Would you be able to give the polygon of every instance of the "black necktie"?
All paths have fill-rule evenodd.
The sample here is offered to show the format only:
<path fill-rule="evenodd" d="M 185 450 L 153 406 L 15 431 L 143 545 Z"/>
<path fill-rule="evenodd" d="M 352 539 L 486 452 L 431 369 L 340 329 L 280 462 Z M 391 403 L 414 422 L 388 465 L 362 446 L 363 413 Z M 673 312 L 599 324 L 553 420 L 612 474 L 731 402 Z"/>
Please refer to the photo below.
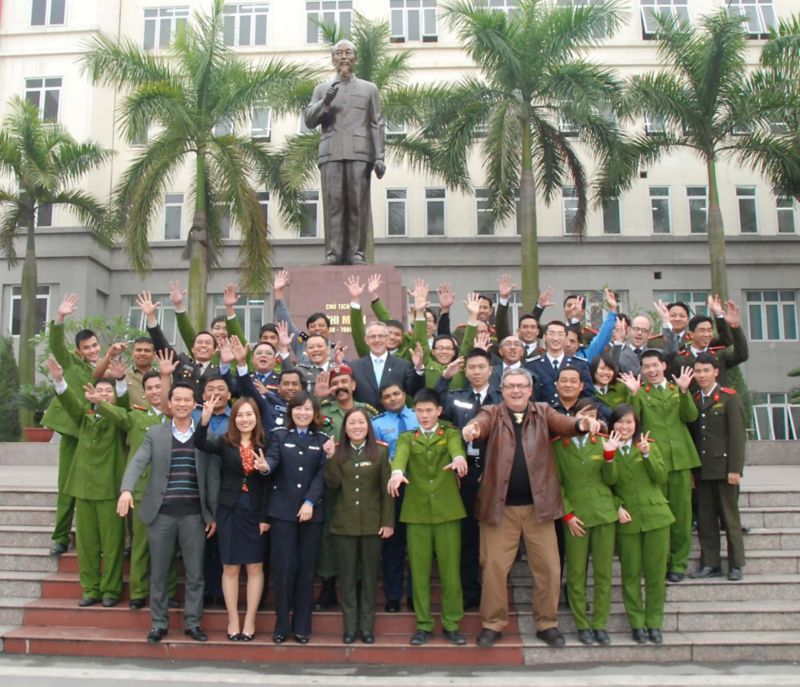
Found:
<path fill-rule="evenodd" d="M 555 371 L 559 370 L 559 361 L 557 360 L 553 360 L 553 367 Z"/>
<path fill-rule="evenodd" d="M 473 396 L 474 404 L 475 402 L 478 406 L 482 405 L 481 396 L 481 394 L 477 392 L 473 392 Z"/>

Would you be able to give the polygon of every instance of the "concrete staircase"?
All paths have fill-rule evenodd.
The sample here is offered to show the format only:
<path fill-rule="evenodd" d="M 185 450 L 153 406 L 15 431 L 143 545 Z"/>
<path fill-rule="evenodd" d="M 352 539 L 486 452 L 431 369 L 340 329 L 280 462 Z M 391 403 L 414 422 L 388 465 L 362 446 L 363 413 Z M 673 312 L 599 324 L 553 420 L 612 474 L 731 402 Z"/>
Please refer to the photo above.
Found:
<path fill-rule="evenodd" d="M 289 643 L 277 647 L 271 640 L 273 617 L 271 610 L 259 613 L 255 642 L 233 644 L 225 639 L 226 617 L 223 609 L 209 609 L 203 623 L 211 639 L 202 645 L 183 637 L 180 612 L 172 611 L 170 633 L 160 645 L 148 645 L 144 638 L 151 624 L 148 611 L 129 611 L 126 596 L 116 609 L 76 607 L 81 595 L 74 552 L 57 559 L 48 556 L 55 498 L 54 487 L 39 479 L 39 485 L 23 489 L 11 475 L 14 467 L 0 463 L 0 635 L 6 653 L 304 663 L 454 664 L 522 665 L 604 663 L 744 661 L 800 661 L 800 467 L 765 465 L 748 468 L 741 499 L 744 523 L 752 529 L 745 539 L 748 561 L 743 582 L 731 583 L 724 579 L 690 580 L 668 586 L 663 646 L 633 644 L 617 585 L 613 591 L 609 631 L 613 641 L 611 647 L 586 647 L 577 642 L 572 614 L 563 609 L 559 622 L 568 639 L 565 649 L 552 650 L 536 639 L 530 613 L 532 585 L 524 560 L 515 565 L 508 588 L 516 610 L 502 641 L 491 650 L 478 650 L 473 643 L 481 624 L 477 613 L 468 613 L 461 627 L 469 639 L 468 647 L 452 647 L 439 637 L 422 648 L 410 647 L 407 641 L 415 626 L 413 613 L 378 614 L 375 645 L 341 645 L 341 618 L 338 612 L 316 613 L 311 643 L 305 646 Z"/>

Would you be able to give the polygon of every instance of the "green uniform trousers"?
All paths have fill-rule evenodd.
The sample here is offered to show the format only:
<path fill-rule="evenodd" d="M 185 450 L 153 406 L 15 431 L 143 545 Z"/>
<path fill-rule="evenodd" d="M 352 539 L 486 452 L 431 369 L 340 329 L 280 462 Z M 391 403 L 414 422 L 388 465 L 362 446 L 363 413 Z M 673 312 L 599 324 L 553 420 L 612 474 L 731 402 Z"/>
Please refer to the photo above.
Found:
<path fill-rule="evenodd" d="M 676 520 L 670 527 L 670 537 L 668 570 L 681 573 L 686 573 L 691 548 L 692 518 L 692 477 L 690 469 L 669 471 L 665 494 L 668 499 L 670 508 Z"/>
<path fill-rule="evenodd" d="M 129 590 L 131 599 L 144 599 L 149 595 L 150 587 L 150 553 L 147 532 L 147 526 L 142 523 L 135 510 L 132 519 L 132 539 L 129 578 Z M 178 582 L 178 568 L 177 557 L 173 557 L 168 579 L 168 598 L 175 598 L 177 594 Z"/>
<path fill-rule="evenodd" d="M 698 536 L 701 548 L 701 565 L 713 567 L 721 567 L 720 550 L 720 520 L 725 523 L 729 567 L 743 567 L 745 563 L 744 545 L 738 503 L 740 487 L 728 484 L 726 480 L 707 480 L 697 479 Z"/>
<path fill-rule="evenodd" d="M 335 536 L 330 531 L 330 525 L 336 500 L 338 496 L 338 490 L 333 490 L 326 488 L 324 494 L 324 498 L 325 518 L 322 537 L 317 565 L 317 573 L 320 578 L 326 580 L 337 576 L 337 550 L 334 541 Z"/>
<path fill-rule="evenodd" d="M 626 534 L 617 533 L 617 547 L 620 559 L 623 601 L 631 628 L 661 629 L 663 624 L 666 582 L 667 562 L 669 551 L 670 527 L 666 526 L 655 530 Z M 645 599 L 643 604 L 641 585 L 642 575 L 645 581 Z"/>
<path fill-rule="evenodd" d="M 612 573 L 612 565 L 617 524 L 613 522 L 586 528 L 584 537 L 575 537 L 565 526 L 565 552 L 567 567 L 567 582 L 568 598 L 577 629 L 590 629 L 586 608 L 587 564 L 591 552 L 594 587 L 593 609 L 591 629 L 605 629 L 610 612 Z"/>
<path fill-rule="evenodd" d="M 78 443 L 78 438 L 62 433 L 59 446 L 57 483 L 58 487 L 56 507 L 56 521 L 52 539 L 55 543 L 69 545 L 75 507 L 75 498 L 65 492 L 66 483 Z"/>
<path fill-rule="evenodd" d="M 441 587 L 441 618 L 443 631 L 457 631 L 463 615 L 463 600 L 460 576 L 461 523 L 459 519 L 441 523 L 433 524 L 406 523 L 406 532 L 408 556 L 412 582 L 412 595 L 418 629 L 433 632 L 434 622 L 431 610 L 430 584 L 434 554 L 436 558 Z"/>
<path fill-rule="evenodd" d="M 332 535 L 335 550 L 338 557 L 338 573 L 340 597 L 340 604 L 342 609 L 344 632 L 360 632 L 374 633 L 374 623 L 378 578 L 381 560 L 382 540 L 378 535 L 348 536 L 343 535 Z"/>
<path fill-rule="evenodd" d="M 116 513 L 117 500 L 107 500 L 93 501 L 82 499 L 76 499 L 76 538 L 79 569 L 79 578 L 84 597 L 99 599 L 117 599 L 121 596 L 124 540 L 124 521 Z"/>

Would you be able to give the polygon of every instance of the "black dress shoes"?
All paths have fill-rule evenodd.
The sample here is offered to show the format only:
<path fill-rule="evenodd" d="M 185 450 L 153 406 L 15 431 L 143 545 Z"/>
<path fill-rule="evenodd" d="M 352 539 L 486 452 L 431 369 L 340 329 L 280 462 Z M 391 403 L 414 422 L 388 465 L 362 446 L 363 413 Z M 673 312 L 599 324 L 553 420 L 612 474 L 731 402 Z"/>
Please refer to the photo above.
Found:
<path fill-rule="evenodd" d="M 146 598 L 134 598 L 129 600 L 129 608 L 136 610 L 140 610 L 145 607 Z"/>
<path fill-rule="evenodd" d="M 741 568 L 735 567 L 731 567 L 726 578 L 730 581 L 741 581 L 743 578 L 743 574 Z"/>
<path fill-rule="evenodd" d="M 102 606 L 105 608 L 109 608 L 114 607 L 118 604 L 119 600 L 120 599 L 114 598 L 104 598 L 102 601 Z"/>
<path fill-rule="evenodd" d="M 660 629 L 651 628 L 648 631 L 649 640 L 655 644 L 663 644 L 663 638 L 662 633 Z"/>
<path fill-rule="evenodd" d="M 544 630 L 535 632 L 537 637 L 553 648 L 559 648 L 565 646 L 565 638 L 558 628 L 554 627 L 551 627 Z"/>
<path fill-rule="evenodd" d="M 53 556 L 59 556 L 67 552 L 68 548 L 68 544 L 58 543 L 54 543 L 49 552 Z"/>
<path fill-rule="evenodd" d="M 352 632 L 344 632 L 342 640 L 344 644 L 353 644 L 356 640 L 356 633 Z"/>
<path fill-rule="evenodd" d="M 426 643 L 433 637 L 432 633 L 424 630 L 418 629 L 412 636 L 410 642 L 411 646 L 420 646 Z"/>
<path fill-rule="evenodd" d="M 281 644 L 285 642 L 286 640 L 286 636 L 282 634 L 278 633 L 274 633 L 276 634 L 273 634 L 273 642 L 277 644 Z"/>
<path fill-rule="evenodd" d="M 157 643 L 161 641 L 168 633 L 168 628 L 154 627 L 149 632 L 147 636 L 147 643 Z"/>
<path fill-rule="evenodd" d="M 486 648 L 492 647 L 498 640 L 502 638 L 502 633 L 488 628 L 483 628 L 477 636 L 477 644 L 479 647 Z"/>
<path fill-rule="evenodd" d="M 385 605 L 385 611 L 388 613 L 398 613 L 400 610 L 400 605 L 399 601 L 388 601 Z"/>
<path fill-rule="evenodd" d="M 602 646 L 609 646 L 611 642 L 610 638 L 608 634 L 605 630 L 601 629 L 595 629 L 593 635 L 594 633 L 594 638 L 597 643 Z"/>
<path fill-rule="evenodd" d="M 294 637 L 295 641 L 300 644 L 308 644 L 310 637 L 309 635 L 299 634 L 295 634 Z"/>
<path fill-rule="evenodd" d="M 370 632 L 361 632 L 361 639 L 364 644 L 374 644 L 375 641 L 374 634 Z"/>
<path fill-rule="evenodd" d="M 78 603 L 78 607 L 89 607 L 101 602 L 100 599 L 89 597 L 83 597 Z"/>
<path fill-rule="evenodd" d="M 205 642 L 208 638 L 206 634 L 200 626 L 194 626 L 196 627 L 187 628 L 185 631 L 185 635 L 188 636 L 195 641 L 201 642 Z"/>
<path fill-rule="evenodd" d="M 715 577 L 720 577 L 722 574 L 721 567 L 702 566 L 694 572 L 689 576 L 693 579 L 699 579 Z"/>
<path fill-rule="evenodd" d="M 451 644 L 459 646 L 466 644 L 466 639 L 462 633 L 456 630 L 450 631 L 443 631 L 443 635 L 447 641 Z"/>
<path fill-rule="evenodd" d="M 594 636 L 591 630 L 587 629 L 578 629 L 577 634 L 578 640 L 585 645 L 590 645 L 594 643 Z"/>
<path fill-rule="evenodd" d="M 666 577 L 667 581 L 673 583 L 678 583 L 684 580 L 685 574 L 681 572 L 673 571 L 669 571 Z"/>
<path fill-rule="evenodd" d="M 641 644 L 645 644 L 648 639 L 647 631 L 643 628 L 634 628 L 632 631 L 632 638 L 636 643 Z"/>

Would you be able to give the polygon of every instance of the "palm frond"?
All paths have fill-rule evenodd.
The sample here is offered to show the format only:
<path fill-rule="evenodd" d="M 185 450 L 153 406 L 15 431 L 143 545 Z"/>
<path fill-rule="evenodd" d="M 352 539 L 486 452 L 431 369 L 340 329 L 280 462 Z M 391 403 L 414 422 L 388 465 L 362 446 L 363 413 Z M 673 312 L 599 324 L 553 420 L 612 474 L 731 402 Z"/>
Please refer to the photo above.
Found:
<path fill-rule="evenodd" d="M 94 83 L 109 86 L 115 86 L 125 90 L 134 90 L 144 83 L 163 82 L 179 86 L 179 81 L 168 64 L 158 56 L 146 52 L 131 40 L 126 38 L 117 38 L 102 33 L 84 44 L 85 52 L 81 59 L 82 73 L 87 74 Z"/>
<path fill-rule="evenodd" d="M 73 213 L 86 227 L 92 230 L 96 238 L 103 246 L 110 247 L 113 243 L 113 229 L 110 224 L 108 210 L 105 206 L 85 191 L 77 189 L 70 189 L 57 192 L 50 197 L 50 204 L 61 206 Z"/>
<path fill-rule="evenodd" d="M 486 181 L 489 191 L 489 200 L 493 222 L 500 223 L 516 211 L 516 200 L 519 188 L 521 161 L 520 131 L 521 121 L 517 105 L 507 100 L 496 105 L 490 116 L 486 138 L 481 148 L 485 158 Z"/>
<path fill-rule="evenodd" d="M 18 262 L 15 244 L 15 239 L 24 233 L 20 225 L 20 205 L 14 201 L 15 196 L 9 192 L 5 191 L 0 196 L 0 202 L 6 203 L 5 209 L 0 217 L 0 252 L 5 256 L 9 268 L 15 268 Z"/>

